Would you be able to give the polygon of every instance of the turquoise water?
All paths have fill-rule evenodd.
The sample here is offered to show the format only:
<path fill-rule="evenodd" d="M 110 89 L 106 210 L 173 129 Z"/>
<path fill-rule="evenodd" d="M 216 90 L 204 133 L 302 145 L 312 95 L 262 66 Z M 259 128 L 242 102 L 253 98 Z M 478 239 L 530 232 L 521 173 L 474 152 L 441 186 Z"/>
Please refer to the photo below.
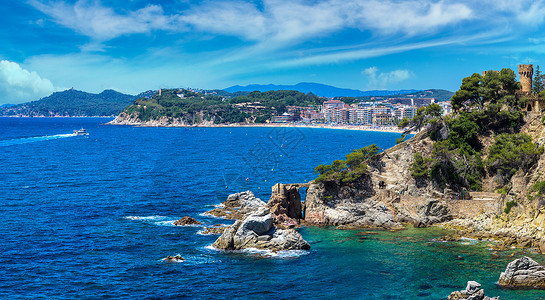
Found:
<path fill-rule="evenodd" d="M 348 298 L 353 299 L 442 299 L 455 290 L 463 289 L 469 279 L 480 282 L 489 296 L 499 295 L 504 299 L 544 299 L 542 291 L 504 291 L 495 286 L 499 274 L 513 258 L 507 255 L 529 255 L 544 263 L 542 256 L 526 250 L 500 252 L 500 258 L 493 258 L 487 242 L 464 241 L 443 243 L 435 241 L 444 231 L 436 228 L 418 229 L 363 235 L 358 231 L 346 231 L 329 228 L 302 228 L 300 232 L 313 248 L 309 251 L 272 253 L 264 252 L 222 252 L 209 247 L 217 237 L 199 234 L 203 227 L 174 227 L 171 222 L 187 215 L 208 225 L 231 222 L 201 215 L 232 193 L 250 189 L 264 200 L 268 200 L 271 186 L 277 182 L 304 182 L 313 178 L 313 167 L 342 157 L 353 149 L 376 143 L 383 149 L 394 145 L 398 134 L 321 129 L 249 128 L 145 128 L 100 125 L 108 119 L 34 119 L 0 118 L 0 165 L 2 169 L 0 203 L 0 299 L 23 298 L 177 298 L 220 299 L 230 298 L 273 299 L 309 298 L 314 299 Z M 181 263 L 165 263 L 163 257 L 178 254 L 187 259 Z M 70 136 L 71 131 L 83 127 L 91 134 L 86 137 Z"/>

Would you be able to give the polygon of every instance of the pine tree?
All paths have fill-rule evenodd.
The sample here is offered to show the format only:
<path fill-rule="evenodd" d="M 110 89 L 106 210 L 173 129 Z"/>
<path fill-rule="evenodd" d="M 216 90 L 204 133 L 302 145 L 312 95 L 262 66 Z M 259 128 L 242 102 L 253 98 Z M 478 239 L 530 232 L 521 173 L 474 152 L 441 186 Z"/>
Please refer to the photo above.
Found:
<path fill-rule="evenodd" d="M 538 65 L 536 68 L 536 70 L 534 73 L 533 86 L 533 90 L 532 90 L 534 94 L 538 94 L 544 90 L 545 90 L 545 82 L 544 84 L 545 79 L 545 75 L 543 73 L 542 75 Z"/>

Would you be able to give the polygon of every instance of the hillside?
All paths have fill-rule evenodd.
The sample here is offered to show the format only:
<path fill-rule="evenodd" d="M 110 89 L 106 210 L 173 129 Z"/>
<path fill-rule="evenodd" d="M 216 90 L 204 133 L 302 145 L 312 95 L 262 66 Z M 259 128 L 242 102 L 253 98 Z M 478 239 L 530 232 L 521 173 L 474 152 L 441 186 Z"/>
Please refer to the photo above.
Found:
<path fill-rule="evenodd" d="M 146 124 L 152 126 L 162 126 L 208 124 L 253 123 L 263 123 L 272 118 L 272 116 L 284 113 L 287 106 L 296 106 L 319 105 L 326 99 L 310 94 L 305 94 L 295 91 L 285 91 L 253 92 L 237 97 L 227 98 L 213 94 L 205 94 L 188 90 L 164 89 L 148 98 L 141 98 L 136 100 L 120 114 L 111 124 Z"/>
<path fill-rule="evenodd" d="M 490 72 L 483 77 L 476 73 L 464 79 L 460 90 L 456 92 L 452 99 L 456 112 L 447 116 L 442 116 L 440 107 L 435 104 L 419 109 L 415 117 L 404 122 L 408 130 L 423 130 L 414 137 L 382 152 L 373 145 L 365 147 L 347 154 L 344 160 L 334 160 L 331 165 L 318 165 L 315 170 L 319 176 L 307 191 L 305 203 L 305 221 L 310 224 L 350 227 L 368 227 L 395 228 L 406 222 L 421 227 L 443 222 L 442 226 L 458 230 L 459 234 L 454 239 L 466 236 L 480 239 L 493 238 L 503 242 L 494 246 L 495 250 L 505 250 L 512 246 L 533 247 L 545 254 L 545 150 L 545 126 L 540 113 L 526 112 L 527 98 L 532 96 L 519 92 L 521 85 L 516 80 L 513 70 L 505 69 L 498 73 Z"/>
<path fill-rule="evenodd" d="M 223 90 L 231 93 L 243 91 L 249 92 L 256 91 L 266 92 L 267 91 L 290 90 L 295 90 L 304 93 L 312 93 L 321 97 L 353 97 L 376 96 L 382 96 L 404 94 L 417 92 L 417 90 L 397 90 L 399 91 L 381 90 L 365 91 L 350 89 L 338 88 L 333 86 L 315 83 L 299 83 L 295 85 L 273 85 L 275 84 L 263 85 L 255 84 L 244 86 L 236 85 Z"/>
<path fill-rule="evenodd" d="M 106 90 L 99 94 L 86 93 L 86 92 L 71 89 L 60 92 L 56 92 L 49 96 L 36 101 L 0 108 L 0 115 L 7 116 L 107 116 L 111 116 L 116 115 L 126 107 L 131 104 L 135 96 L 123 94 L 112 90 Z"/>

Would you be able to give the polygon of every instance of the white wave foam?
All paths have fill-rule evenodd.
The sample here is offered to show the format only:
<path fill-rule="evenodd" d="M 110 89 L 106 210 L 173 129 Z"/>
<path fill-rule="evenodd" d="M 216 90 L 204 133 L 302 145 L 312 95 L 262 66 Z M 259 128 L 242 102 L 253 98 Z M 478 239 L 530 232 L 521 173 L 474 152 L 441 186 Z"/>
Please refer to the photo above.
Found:
<path fill-rule="evenodd" d="M 164 220 L 166 221 L 161 221 L 153 222 L 153 224 L 160 226 L 167 226 L 172 227 L 177 226 L 173 223 L 177 220 Z"/>
<path fill-rule="evenodd" d="M 203 247 L 206 249 L 211 250 L 216 252 L 239 253 L 268 258 L 281 258 L 279 259 L 296 258 L 302 256 L 308 255 L 311 251 L 303 250 L 289 250 L 273 251 L 265 249 L 249 248 L 244 249 L 240 250 L 224 250 L 216 248 L 211 245 Z"/>
<path fill-rule="evenodd" d="M 150 221 L 156 221 L 163 220 L 168 217 L 165 216 L 155 215 L 151 216 L 127 216 L 123 218 L 131 220 Z"/>
<path fill-rule="evenodd" d="M 210 214 L 207 212 L 202 212 L 204 213 L 200 213 L 199 216 L 212 218 L 221 219 L 226 219 L 225 217 L 221 216 L 217 216 Z"/>

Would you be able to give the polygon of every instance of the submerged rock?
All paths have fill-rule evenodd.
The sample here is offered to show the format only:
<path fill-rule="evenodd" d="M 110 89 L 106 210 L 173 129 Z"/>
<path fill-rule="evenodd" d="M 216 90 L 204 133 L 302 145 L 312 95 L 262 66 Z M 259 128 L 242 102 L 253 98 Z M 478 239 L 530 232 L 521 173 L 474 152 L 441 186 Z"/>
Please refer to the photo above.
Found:
<path fill-rule="evenodd" d="M 238 193 L 229 195 L 227 199 L 222 203 L 221 207 L 219 207 L 207 212 L 207 213 L 217 217 L 220 217 L 228 219 L 237 220 L 243 219 L 246 215 L 252 213 L 256 211 L 260 208 L 265 206 L 267 204 L 260 199 L 254 196 L 253 192 L 248 191 Z"/>
<path fill-rule="evenodd" d="M 261 208 L 256 212 L 248 216 L 243 220 L 238 220 L 224 231 L 222 235 L 216 240 L 213 246 L 220 249 L 231 250 L 238 250 L 248 248 L 267 249 L 275 251 L 284 250 L 306 250 L 310 249 L 310 245 L 302 237 L 298 232 L 293 229 L 279 229 L 273 226 L 274 218 L 269 209 L 265 208 Z"/>
<path fill-rule="evenodd" d="M 541 289 L 545 289 L 545 266 L 541 265 L 525 255 L 524 257 L 513 261 L 508 264 L 506 270 L 500 274 L 498 284 L 507 288 L 520 288 Z"/>
<path fill-rule="evenodd" d="M 164 261 L 171 262 L 181 262 L 186 260 L 180 255 L 176 255 L 174 256 L 166 256 L 168 257 L 164 258 Z"/>
<path fill-rule="evenodd" d="M 201 223 L 192 217 L 185 216 L 180 219 L 174 222 L 173 224 L 177 226 L 195 225 L 199 225 L 203 223 Z"/>
<path fill-rule="evenodd" d="M 211 227 L 205 227 L 203 231 L 202 230 L 202 234 L 207 235 L 221 235 L 227 227 L 222 224 L 216 224 Z"/>
<path fill-rule="evenodd" d="M 455 291 L 450 294 L 447 299 L 450 300 L 464 299 L 479 300 L 500 300 L 499 296 L 492 298 L 484 295 L 484 291 L 479 283 L 475 281 L 468 281 L 467 285 L 465 290 Z"/>

